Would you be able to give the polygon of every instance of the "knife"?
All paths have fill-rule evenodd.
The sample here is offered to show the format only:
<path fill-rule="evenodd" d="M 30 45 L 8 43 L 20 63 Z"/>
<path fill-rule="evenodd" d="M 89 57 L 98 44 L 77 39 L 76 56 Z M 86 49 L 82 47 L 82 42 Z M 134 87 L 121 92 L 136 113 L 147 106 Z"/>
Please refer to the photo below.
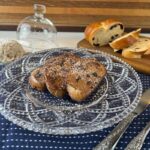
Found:
<path fill-rule="evenodd" d="M 127 146 L 125 149 L 126 150 L 141 150 L 142 147 L 145 139 L 150 131 L 150 121 L 141 132 L 132 140 L 131 141 Z"/>
<path fill-rule="evenodd" d="M 145 110 L 150 103 L 150 89 L 149 89 L 145 91 L 142 96 L 139 103 L 133 112 L 128 115 L 127 118 L 123 119 L 112 131 L 107 137 L 94 148 L 92 149 L 95 150 L 114 150 L 114 149 L 116 146 L 119 140 L 122 136 L 130 124 L 133 120 L 135 118 Z"/>

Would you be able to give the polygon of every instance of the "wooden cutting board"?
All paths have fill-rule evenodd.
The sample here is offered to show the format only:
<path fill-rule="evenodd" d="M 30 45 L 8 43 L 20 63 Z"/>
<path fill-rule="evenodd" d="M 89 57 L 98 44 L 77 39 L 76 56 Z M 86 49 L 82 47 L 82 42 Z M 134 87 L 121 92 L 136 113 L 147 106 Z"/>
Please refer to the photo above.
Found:
<path fill-rule="evenodd" d="M 115 53 L 111 47 L 107 46 L 99 47 L 95 47 L 90 44 L 87 40 L 83 39 L 84 40 L 79 41 L 77 45 L 78 48 L 86 48 L 91 49 L 90 51 L 94 53 L 96 53 L 100 51 L 105 52 L 118 57 L 120 58 L 132 66 L 136 71 L 150 75 L 150 55 L 144 56 L 140 59 L 131 59 L 123 58 L 121 54 L 122 53 Z"/>

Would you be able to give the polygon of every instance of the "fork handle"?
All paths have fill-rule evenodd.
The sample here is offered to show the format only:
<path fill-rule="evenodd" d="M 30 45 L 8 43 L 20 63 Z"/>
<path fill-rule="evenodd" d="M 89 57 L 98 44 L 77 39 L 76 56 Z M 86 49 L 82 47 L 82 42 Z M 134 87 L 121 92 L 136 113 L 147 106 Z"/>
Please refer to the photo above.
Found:
<path fill-rule="evenodd" d="M 147 136 L 150 130 L 150 121 L 143 130 L 130 142 L 127 146 L 125 150 L 141 150 L 142 147 L 145 139 Z"/>
<path fill-rule="evenodd" d="M 95 150 L 114 150 L 114 149 L 116 146 L 119 140 L 122 136 L 123 134 L 126 130 L 130 124 L 136 116 L 136 114 L 130 113 L 132 114 L 128 115 L 128 117 L 122 120 L 112 131 L 107 137 L 94 148 L 92 149 Z"/>

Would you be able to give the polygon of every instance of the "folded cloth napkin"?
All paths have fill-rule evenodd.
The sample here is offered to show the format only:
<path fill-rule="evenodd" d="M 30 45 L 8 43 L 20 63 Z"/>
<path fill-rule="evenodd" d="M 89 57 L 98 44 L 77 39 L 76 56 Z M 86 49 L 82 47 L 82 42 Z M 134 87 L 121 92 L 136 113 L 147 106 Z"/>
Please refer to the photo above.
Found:
<path fill-rule="evenodd" d="M 104 129 L 103 131 L 99 131 L 86 134 L 72 135 L 51 135 L 38 133 L 24 129 L 8 121 L 2 116 L 0 114 L 0 149 L 3 150 L 32 150 L 36 149 L 41 150 L 92 150 L 92 148 L 96 146 L 102 139 L 108 135 L 115 126 L 108 128 Z M 150 107 L 149 107 L 137 118 L 136 118 L 127 130 L 119 142 L 116 148 L 116 149 L 121 150 L 123 150 L 127 145 L 132 138 L 137 135 L 139 131 L 143 128 L 150 119 Z M 150 76 L 142 74 L 139 73 L 143 86 L 143 90 L 150 88 Z M 150 146 L 150 134 L 149 134 L 146 139 L 144 144 L 143 147 L 144 150 L 149 150 Z M 5 66 L 1 65 L 0 65 L 0 70 Z"/>

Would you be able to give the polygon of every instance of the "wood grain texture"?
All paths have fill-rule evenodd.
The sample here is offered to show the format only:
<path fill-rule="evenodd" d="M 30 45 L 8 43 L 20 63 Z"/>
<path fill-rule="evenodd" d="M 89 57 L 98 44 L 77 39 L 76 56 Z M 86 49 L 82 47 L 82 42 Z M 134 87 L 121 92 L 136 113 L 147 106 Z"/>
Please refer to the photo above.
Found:
<path fill-rule="evenodd" d="M 150 55 L 147 55 L 146 57 L 146 55 L 140 59 L 129 59 L 122 57 L 123 56 L 119 53 L 115 53 L 111 47 L 110 46 L 96 47 L 92 46 L 87 40 L 83 39 L 84 40 L 79 41 L 77 45 L 78 48 L 86 48 L 90 49 L 89 51 L 93 53 L 97 53 L 101 51 L 112 55 L 116 56 L 120 58 L 124 61 L 131 65 L 134 69 L 142 73 L 149 74 L 150 76 Z"/>
<path fill-rule="evenodd" d="M 33 4 L 38 3 L 46 5 L 47 9 L 46 17 L 52 20 L 57 27 L 69 27 L 67 28 L 78 27 L 82 29 L 83 32 L 84 27 L 88 25 L 90 23 L 95 21 L 102 20 L 110 18 L 114 18 L 119 20 L 123 22 L 127 28 L 136 28 L 140 27 L 146 30 L 146 31 L 150 31 L 150 0 L 91 0 L 42 0 L 44 1 L 38 0 L 24 0 L 26 1 L 18 0 L 1 0 L 0 3 L 0 28 L 2 25 L 4 29 L 5 25 L 7 28 L 13 26 L 17 26 L 20 21 L 27 16 L 29 16 L 33 14 Z"/>

